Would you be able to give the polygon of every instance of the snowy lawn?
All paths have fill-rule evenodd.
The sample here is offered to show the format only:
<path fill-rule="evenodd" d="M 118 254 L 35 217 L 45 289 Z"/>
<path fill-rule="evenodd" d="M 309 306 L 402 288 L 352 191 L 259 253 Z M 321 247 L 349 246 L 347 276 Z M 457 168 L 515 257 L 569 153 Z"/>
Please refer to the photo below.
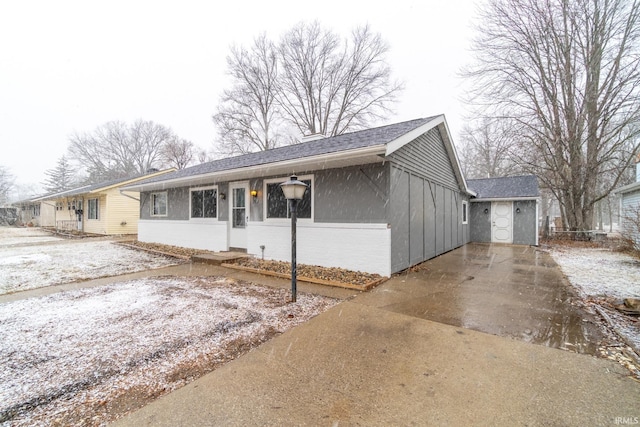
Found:
<path fill-rule="evenodd" d="M 613 307 L 622 303 L 623 298 L 640 298 L 640 260 L 630 255 L 605 249 L 567 247 L 558 246 L 552 249 L 550 253 L 569 281 L 578 291 L 586 303 L 595 305 L 608 316 L 614 327 L 636 351 L 640 352 L 640 322 L 637 317 L 622 314 Z"/>
<path fill-rule="evenodd" d="M 65 241 L 36 245 L 4 245 L 0 238 L 0 295 L 53 285 L 117 275 L 179 264 L 183 261 L 131 249 L 116 245 L 108 241 L 89 241 L 83 240 Z"/>
<path fill-rule="evenodd" d="M 33 244 L 43 242 L 61 241 L 62 239 L 38 228 L 27 228 L 5 227 L 0 227 L 0 247 L 15 245 L 20 245 Z"/>
<path fill-rule="evenodd" d="M 219 277 L 181 278 L 163 276 L 74 291 L 0 304 L 0 425 L 101 425 L 180 386 L 293 326 L 305 321 L 336 304 L 338 300 L 301 293 L 297 303 L 287 303 L 289 292 Z"/>

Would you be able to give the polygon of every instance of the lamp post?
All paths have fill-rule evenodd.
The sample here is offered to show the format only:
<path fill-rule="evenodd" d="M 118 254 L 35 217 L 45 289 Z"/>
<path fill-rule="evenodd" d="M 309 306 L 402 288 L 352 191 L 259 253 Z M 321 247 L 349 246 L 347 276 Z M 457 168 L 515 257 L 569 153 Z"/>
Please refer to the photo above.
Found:
<path fill-rule="evenodd" d="M 292 175 L 289 181 L 280 184 L 282 190 L 286 199 L 290 201 L 291 223 L 291 247 L 292 251 L 291 270 L 291 282 L 292 302 L 296 302 L 296 296 L 297 292 L 296 287 L 297 271 L 296 248 L 296 242 L 297 238 L 296 234 L 297 208 L 298 201 L 302 199 L 307 188 L 306 184 L 298 180 L 296 176 Z"/>

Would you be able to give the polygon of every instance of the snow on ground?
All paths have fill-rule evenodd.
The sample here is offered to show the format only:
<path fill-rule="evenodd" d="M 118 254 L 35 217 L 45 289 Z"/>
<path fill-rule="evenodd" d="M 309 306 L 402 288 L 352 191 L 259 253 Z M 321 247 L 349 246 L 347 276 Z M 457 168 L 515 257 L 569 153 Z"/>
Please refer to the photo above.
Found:
<path fill-rule="evenodd" d="M 551 250 L 551 255 L 573 285 L 581 292 L 582 296 L 590 297 L 595 296 L 607 296 L 621 299 L 631 297 L 640 298 L 640 260 L 626 254 L 602 249 L 584 248 L 558 247 Z"/>
<path fill-rule="evenodd" d="M 53 236 L 52 234 L 37 228 L 0 227 L 0 247 L 16 245 L 34 244 L 36 243 L 58 241 L 63 240 L 59 237 Z"/>
<path fill-rule="evenodd" d="M 190 373 L 200 367 L 204 372 L 291 327 L 307 320 L 337 303 L 334 299 L 302 293 L 298 295 L 298 303 L 286 304 L 289 292 L 219 277 L 195 278 L 179 278 L 163 276 L 59 293 L 48 296 L 0 304 L 0 425 L 73 424 L 100 425 L 117 415 L 118 408 L 113 406 L 125 396 L 133 394 L 152 398 L 187 383 Z"/>
<path fill-rule="evenodd" d="M 14 292 L 77 281 L 117 275 L 178 264 L 182 262 L 172 258 L 160 256 L 119 246 L 109 241 L 94 241 L 79 240 L 71 242 L 64 241 L 33 246 L 5 246 L 0 243 L 0 295 Z"/>
<path fill-rule="evenodd" d="M 611 307 L 621 303 L 624 298 L 640 298 L 640 260 L 630 255 L 605 249 L 592 248 L 556 247 L 549 252 L 569 281 L 573 285 L 583 298 L 593 304 L 597 304 L 601 310 L 605 311 L 619 334 L 638 352 L 640 348 L 640 321 L 636 318 L 621 313 Z"/>

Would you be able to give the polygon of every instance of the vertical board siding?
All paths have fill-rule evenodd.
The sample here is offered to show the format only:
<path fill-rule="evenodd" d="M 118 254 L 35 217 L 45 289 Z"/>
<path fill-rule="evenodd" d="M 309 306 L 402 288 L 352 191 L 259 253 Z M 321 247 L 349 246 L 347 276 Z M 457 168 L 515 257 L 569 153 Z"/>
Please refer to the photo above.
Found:
<path fill-rule="evenodd" d="M 408 204 L 410 195 L 409 188 L 409 173 L 397 168 L 391 167 L 391 191 L 389 216 L 391 227 L 391 262 L 392 272 L 396 272 L 406 268 L 410 265 L 409 241 L 410 225 L 409 213 L 410 209 Z"/>
<path fill-rule="evenodd" d="M 436 218 L 435 188 L 435 184 L 425 180 L 424 185 L 424 207 L 425 229 L 424 237 L 425 259 L 429 259 L 436 256 L 436 227 L 437 223 Z"/>
<path fill-rule="evenodd" d="M 473 203 L 469 203 L 469 223 L 471 224 L 470 231 L 470 240 L 473 242 L 491 242 L 491 202 L 475 202 Z M 488 212 L 485 213 L 485 208 Z"/>
<path fill-rule="evenodd" d="M 536 245 L 536 240 L 537 202 L 534 200 L 529 200 L 527 201 L 515 201 L 513 205 L 513 244 Z M 520 209 L 519 213 L 516 212 Z"/>
<path fill-rule="evenodd" d="M 425 217 L 424 206 L 424 179 L 411 175 L 410 178 L 410 197 L 409 201 L 410 219 L 409 241 L 410 247 L 410 264 L 414 265 L 421 262 L 425 259 L 424 254 Z"/>

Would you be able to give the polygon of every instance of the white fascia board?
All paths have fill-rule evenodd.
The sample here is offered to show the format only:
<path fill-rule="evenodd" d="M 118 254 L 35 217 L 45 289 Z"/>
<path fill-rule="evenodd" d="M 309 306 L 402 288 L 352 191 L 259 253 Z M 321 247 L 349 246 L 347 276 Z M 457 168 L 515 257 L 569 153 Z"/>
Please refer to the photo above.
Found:
<path fill-rule="evenodd" d="M 614 194 L 622 194 L 640 189 L 640 182 L 634 182 L 634 183 L 624 186 L 613 191 Z"/>
<path fill-rule="evenodd" d="M 478 198 L 470 199 L 471 202 L 492 202 L 497 201 L 495 202 L 506 201 L 539 201 L 539 197 L 507 197 L 503 198 Z"/>
<path fill-rule="evenodd" d="M 216 181 L 231 181 L 275 175 L 288 175 L 299 172 L 347 166 L 351 165 L 382 162 L 385 149 L 383 145 L 369 147 L 289 160 L 242 168 L 219 171 L 144 184 L 130 185 L 123 188 L 124 191 L 151 191 L 166 188 L 172 188 Z"/>
<path fill-rule="evenodd" d="M 388 156 L 394 152 L 398 150 L 418 137 L 431 129 L 444 122 L 444 115 L 440 115 L 432 120 L 417 128 L 409 132 L 390 142 L 386 145 L 386 149 L 385 156 Z"/>

